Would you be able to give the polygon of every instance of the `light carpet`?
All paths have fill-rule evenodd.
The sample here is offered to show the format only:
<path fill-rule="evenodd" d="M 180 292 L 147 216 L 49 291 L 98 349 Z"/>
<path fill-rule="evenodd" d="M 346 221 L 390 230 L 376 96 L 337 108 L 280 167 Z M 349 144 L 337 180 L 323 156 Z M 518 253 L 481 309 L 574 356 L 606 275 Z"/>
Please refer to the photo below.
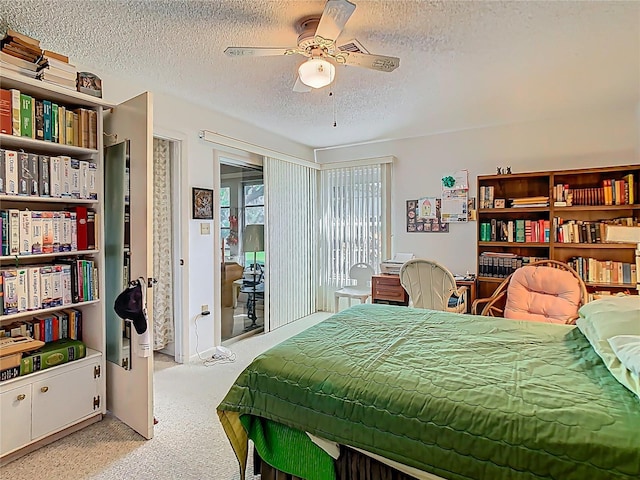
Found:
<path fill-rule="evenodd" d="M 201 362 L 181 365 L 174 363 L 171 357 L 160 354 L 155 355 L 154 396 L 154 414 L 158 421 L 153 439 L 147 441 L 117 419 L 109 415 L 99 422 L 0 468 L 0 479 L 56 480 L 73 478 L 77 480 L 138 479 L 189 479 L 238 480 L 239 476 L 237 460 L 218 420 L 215 409 L 241 371 L 260 353 L 328 317 L 329 313 L 317 313 L 267 334 L 259 334 L 228 345 L 236 356 L 235 362 L 206 366 Z"/>

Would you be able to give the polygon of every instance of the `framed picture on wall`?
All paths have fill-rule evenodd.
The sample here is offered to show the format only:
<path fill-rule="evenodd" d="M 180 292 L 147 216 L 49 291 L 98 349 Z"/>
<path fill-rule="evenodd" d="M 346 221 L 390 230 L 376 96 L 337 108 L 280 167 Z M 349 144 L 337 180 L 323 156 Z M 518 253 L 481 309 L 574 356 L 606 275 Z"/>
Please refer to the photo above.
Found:
<path fill-rule="evenodd" d="M 417 200 L 410 200 L 406 201 L 406 220 L 407 232 L 412 233 L 429 233 L 433 232 L 440 233 L 449 233 L 449 223 L 441 222 L 441 199 L 436 197 L 424 197 Z"/>
<path fill-rule="evenodd" d="M 213 190 L 209 189 L 199 188 L 194 187 L 192 190 L 192 211 L 193 219 L 213 219 Z"/>

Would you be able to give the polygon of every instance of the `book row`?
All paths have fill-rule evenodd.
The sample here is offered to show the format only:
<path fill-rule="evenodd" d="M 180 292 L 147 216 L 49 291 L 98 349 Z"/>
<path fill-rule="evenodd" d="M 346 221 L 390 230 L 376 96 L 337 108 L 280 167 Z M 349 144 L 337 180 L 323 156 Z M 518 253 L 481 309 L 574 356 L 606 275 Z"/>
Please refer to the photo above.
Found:
<path fill-rule="evenodd" d="M 27 320 L 18 321 L 11 324 L 0 329 L 0 336 L 9 337 L 23 336 L 38 340 L 45 342 L 50 342 L 62 339 L 69 339 L 82 340 L 82 312 L 77 309 L 70 308 L 46 314 L 37 315 Z"/>
<path fill-rule="evenodd" d="M 573 220 L 565 220 L 560 217 L 554 217 L 553 221 L 554 225 L 554 241 L 560 243 L 606 243 L 606 233 L 607 225 L 637 226 L 638 222 L 636 218 L 630 217 L 608 220 L 591 221 Z"/>
<path fill-rule="evenodd" d="M 502 242 L 533 243 L 549 243 L 550 233 L 550 221 L 542 219 L 526 219 L 508 220 L 492 219 L 488 221 L 480 223 L 480 242 Z"/>
<path fill-rule="evenodd" d="M 628 205 L 637 203 L 637 183 L 633 173 L 625 174 L 621 179 L 604 179 L 597 184 L 590 187 L 573 188 L 567 183 L 554 185 L 552 189 L 552 195 L 554 206 L 576 206 L 580 205 L 591 206 Z M 506 202 L 504 198 L 494 198 L 495 192 L 495 186 L 479 186 L 479 209 L 502 208 L 506 207 Z M 545 207 L 549 205 L 549 197 L 541 196 L 540 197 L 518 198 L 509 199 L 511 208 L 518 207 Z"/>
<path fill-rule="evenodd" d="M 0 251 L 3 256 L 14 256 L 92 250 L 97 248 L 99 220 L 95 221 L 98 214 L 83 206 L 75 206 L 63 211 L 38 211 L 11 209 L 0 211 L 0 220 L 1 240 Z"/>
<path fill-rule="evenodd" d="M 521 256 L 513 254 L 504 253 L 484 252 L 479 257 L 479 276 L 484 277 L 491 277 L 506 278 L 517 269 L 530 263 L 541 260 L 547 259 L 547 257 Z"/>
<path fill-rule="evenodd" d="M 0 133 L 24 137 L 56 143 L 93 149 L 97 149 L 97 112 L 86 108 L 74 108 L 54 103 L 49 100 L 36 98 L 21 92 L 17 89 L 0 89 Z"/>
<path fill-rule="evenodd" d="M 603 179 L 599 187 L 581 188 L 570 188 L 569 184 L 556 184 L 553 191 L 554 195 L 555 206 L 590 205 L 623 205 L 634 204 L 636 200 L 636 182 L 632 173 L 626 175 L 621 179 Z"/>
<path fill-rule="evenodd" d="M 53 265 L 38 265 L 19 268 L 7 267 L 0 270 L 0 311 L 4 316 L 27 311 L 33 311 L 61 306 L 65 306 L 98 299 L 98 272 L 94 261 L 79 259 L 60 259 Z"/>
<path fill-rule="evenodd" d="M 38 350 L 22 354 L 18 360 L 19 365 L 0 370 L 0 382 L 6 381 L 16 377 L 25 375 L 83 358 L 86 356 L 86 347 L 84 343 L 79 340 L 67 339 L 62 339 L 46 344 Z"/>
<path fill-rule="evenodd" d="M 68 156 L 51 156 L 0 149 L 0 194 L 26 196 L 64 198 L 87 199 L 97 200 L 98 196 L 97 171 L 96 163 L 72 158 Z"/>
<path fill-rule="evenodd" d="M 636 264 L 607 260 L 600 260 L 588 257 L 573 257 L 566 262 L 576 270 L 583 281 L 590 283 L 635 285 L 637 281 Z"/>

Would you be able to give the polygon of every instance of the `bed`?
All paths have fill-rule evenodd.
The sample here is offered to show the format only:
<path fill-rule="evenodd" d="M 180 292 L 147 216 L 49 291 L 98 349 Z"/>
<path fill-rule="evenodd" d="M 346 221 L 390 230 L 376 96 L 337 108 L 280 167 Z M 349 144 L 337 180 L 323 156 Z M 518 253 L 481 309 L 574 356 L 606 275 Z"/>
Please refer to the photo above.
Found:
<path fill-rule="evenodd" d="M 248 451 L 247 438 L 251 438 L 260 457 L 278 470 L 309 480 L 333 480 L 339 477 L 332 449 L 348 447 L 410 471 L 424 473 L 422 478 L 514 480 L 549 479 L 640 479 L 640 399 L 616 380 L 576 326 L 534 323 L 392 306 L 364 304 L 346 310 L 266 351 L 242 372 L 218 408 L 219 418 L 238 458 L 243 479 Z"/>

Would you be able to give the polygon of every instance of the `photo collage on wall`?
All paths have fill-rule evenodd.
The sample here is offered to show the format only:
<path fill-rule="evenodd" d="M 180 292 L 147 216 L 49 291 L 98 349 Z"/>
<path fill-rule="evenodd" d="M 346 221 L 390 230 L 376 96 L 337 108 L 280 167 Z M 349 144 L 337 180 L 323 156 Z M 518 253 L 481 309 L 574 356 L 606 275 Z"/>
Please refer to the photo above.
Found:
<path fill-rule="evenodd" d="M 437 197 L 425 197 L 417 200 L 408 200 L 406 204 L 407 232 L 430 233 L 449 233 L 449 224 L 441 222 L 441 199 Z"/>

